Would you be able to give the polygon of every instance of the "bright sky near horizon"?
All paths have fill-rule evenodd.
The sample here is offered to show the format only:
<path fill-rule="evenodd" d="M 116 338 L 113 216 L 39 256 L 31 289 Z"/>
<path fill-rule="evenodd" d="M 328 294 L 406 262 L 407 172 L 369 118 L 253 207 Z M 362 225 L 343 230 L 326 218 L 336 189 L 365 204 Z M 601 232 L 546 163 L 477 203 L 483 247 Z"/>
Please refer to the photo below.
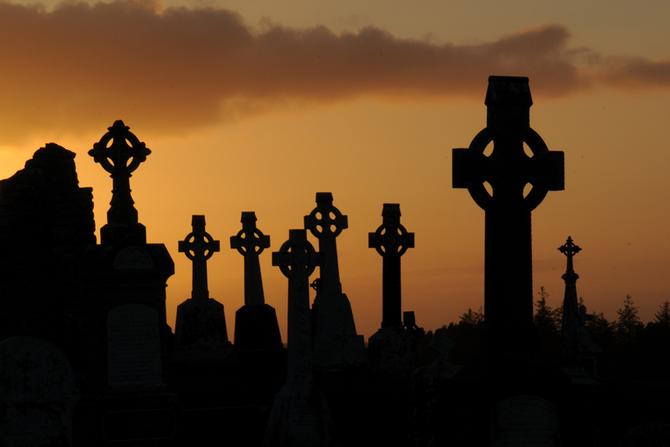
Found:
<path fill-rule="evenodd" d="M 271 254 L 313 208 L 315 191 L 333 191 L 336 206 L 349 217 L 349 227 L 338 238 L 342 284 L 351 301 L 359 331 L 369 337 L 381 323 L 381 258 L 367 246 L 367 234 L 380 224 L 383 202 L 399 202 L 407 229 L 416 233 L 416 247 L 403 256 L 403 309 L 416 311 L 418 323 L 429 330 L 456 319 L 466 308 L 483 306 L 483 214 L 466 191 L 451 189 L 451 148 L 466 146 L 485 123 L 484 97 L 488 74 L 528 75 L 534 100 L 530 122 L 551 149 L 566 151 L 566 191 L 550 193 L 533 214 L 534 290 L 546 287 L 551 305 L 560 304 L 565 260 L 557 249 L 570 233 L 583 250 L 575 259 L 579 291 L 590 308 L 612 318 L 627 293 L 632 295 L 646 321 L 670 294 L 665 276 L 670 268 L 670 228 L 668 224 L 670 148 L 666 130 L 670 121 L 670 2 L 664 1 L 513 1 L 509 2 L 413 0 L 265 1 L 183 0 L 152 3 L 139 1 L 102 4 L 13 2 L 0 4 L 0 178 L 11 176 L 43 143 L 53 141 L 75 152 L 81 186 L 94 186 L 97 228 L 105 223 L 112 179 L 85 153 L 116 119 L 122 119 L 153 152 L 131 179 L 135 202 L 151 242 L 165 243 L 176 262 L 176 274 L 168 282 L 168 320 L 173 325 L 176 306 L 190 295 L 191 270 L 176 244 L 190 231 L 191 214 L 206 214 L 208 232 L 221 241 L 222 251 L 210 260 L 210 294 L 225 304 L 229 336 L 233 334 L 234 313 L 243 301 L 242 258 L 229 248 L 229 237 L 239 231 L 241 210 L 256 210 L 259 228 L 271 236 L 272 247 L 261 256 L 267 301 L 276 308 L 283 330 L 286 322 L 286 279 L 270 263 Z"/>

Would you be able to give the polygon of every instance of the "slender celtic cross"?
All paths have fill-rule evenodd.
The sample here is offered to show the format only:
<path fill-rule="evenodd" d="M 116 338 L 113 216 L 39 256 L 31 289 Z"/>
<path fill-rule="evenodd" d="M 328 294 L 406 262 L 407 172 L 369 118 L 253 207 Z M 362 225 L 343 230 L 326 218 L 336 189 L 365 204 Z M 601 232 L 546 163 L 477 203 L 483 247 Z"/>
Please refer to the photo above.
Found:
<path fill-rule="evenodd" d="M 562 318 L 561 331 L 565 337 L 576 339 L 578 330 L 582 323 L 582 319 L 577 296 L 576 283 L 579 276 L 574 270 L 573 257 L 583 249 L 575 244 L 571 236 L 568 236 L 566 242 L 557 249 L 566 256 L 567 265 L 566 266 L 566 272 L 561 276 L 565 283 L 565 290 L 563 304 L 563 314 Z"/>
<path fill-rule="evenodd" d="M 241 218 L 242 228 L 235 236 L 231 236 L 230 241 L 230 245 L 232 249 L 236 249 L 244 258 L 244 281 L 245 305 L 260 305 L 264 304 L 264 296 L 262 280 L 259 261 L 259 256 L 265 249 L 270 247 L 270 237 L 262 233 L 256 226 L 257 219 L 254 211 L 242 212 Z"/>
<path fill-rule="evenodd" d="M 131 195 L 130 178 L 133 173 L 151 152 L 129 129 L 121 120 L 116 120 L 112 126 L 108 128 L 108 131 L 87 153 L 110 174 L 113 180 L 112 197 L 107 215 L 109 228 L 101 230 L 103 242 L 115 242 L 111 239 L 127 236 L 117 236 L 116 232 L 121 231 L 126 233 L 134 231 L 139 233 L 139 238 L 146 240 L 144 227 L 138 223 L 138 214 Z"/>
<path fill-rule="evenodd" d="M 337 253 L 336 239 L 342 231 L 348 227 L 348 217 L 342 214 L 338 208 L 333 205 L 333 195 L 329 192 L 317 192 L 316 197 L 316 207 L 304 219 L 304 225 L 319 242 L 319 252 L 321 256 L 319 290 L 329 294 L 340 294 L 342 289 L 340 281 Z"/>
<path fill-rule="evenodd" d="M 580 277 L 574 272 L 573 260 L 574 256 L 582 250 L 581 247 L 577 246 L 574 242 L 570 235 L 566 241 L 566 242 L 557 249 L 567 257 L 567 263 L 566 272 L 563 276 L 563 279 L 572 279 L 574 276 L 574 281 Z"/>
<path fill-rule="evenodd" d="M 532 101 L 527 77 L 490 76 L 486 97 L 487 113 L 487 126 L 475 136 L 468 149 L 453 149 L 453 188 L 467 188 L 474 201 L 485 211 L 485 318 L 493 350 L 499 348 L 508 351 L 526 351 L 532 338 L 533 316 L 531 225 L 531 211 L 542 202 L 548 191 L 564 190 L 563 166 L 564 162 L 563 152 L 549 150 L 540 136 L 530 127 L 529 114 Z M 486 150 L 491 142 L 494 149 L 489 155 Z M 530 152 L 525 152 L 524 143 Z"/>
<path fill-rule="evenodd" d="M 319 263 L 319 256 L 307 239 L 306 230 L 292 229 L 289 233 L 289 239 L 283 243 L 279 251 L 272 254 L 272 265 L 280 267 L 281 272 L 288 278 L 289 285 L 288 300 L 288 360 L 288 381 L 302 383 L 311 382 L 312 374 L 312 327 L 309 303 L 309 276 Z"/>
<path fill-rule="evenodd" d="M 409 233 L 400 222 L 401 213 L 399 204 L 388 204 L 383 204 L 383 224 L 374 232 L 369 233 L 369 248 L 374 248 L 383 259 L 382 290 L 383 299 L 382 320 L 382 328 L 403 328 L 401 317 L 401 256 L 410 248 L 414 248 L 414 233 Z"/>
<path fill-rule="evenodd" d="M 207 265 L 207 261 L 212 257 L 214 253 L 220 251 L 220 242 L 213 239 L 211 235 L 205 231 L 205 216 L 201 215 L 192 215 L 192 232 L 187 235 L 183 241 L 179 241 L 178 246 L 178 251 L 184 253 L 188 259 L 192 261 L 192 299 L 197 300 L 209 300 Z"/>

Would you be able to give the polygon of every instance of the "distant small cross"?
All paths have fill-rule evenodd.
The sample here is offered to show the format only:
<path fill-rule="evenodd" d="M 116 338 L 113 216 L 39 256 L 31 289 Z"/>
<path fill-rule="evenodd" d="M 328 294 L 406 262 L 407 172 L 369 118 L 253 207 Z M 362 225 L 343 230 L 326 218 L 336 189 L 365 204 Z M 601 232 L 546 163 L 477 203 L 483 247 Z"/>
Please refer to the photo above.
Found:
<path fill-rule="evenodd" d="M 121 120 L 116 120 L 112 126 L 108 128 L 108 132 L 98 141 L 88 153 L 96 163 L 100 163 L 105 170 L 110 173 L 113 180 L 113 192 L 108 213 L 108 224 L 130 225 L 138 223 L 137 211 L 134 207 L 134 202 L 132 198 L 129 179 L 133 173 L 151 152 L 129 129 Z"/>
<path fill-rule="evenodd" d="M 333 205 L 333 197 L 331 192 L 318 192 L 316 196 L 317 207 L 307 216 L 305 216 L 304 221 L 305 228 L 309 230 L 316 237 L 320 239 L 324 237 L 337 237 L 344 229 L 348 228 L 348 220 L 347 216 L 342 214 L 338 208 Z"/>
<path fill-rule="evenodd" d="M 382 213 L 383 219 L 382 225 L 373 233 L 369 233 L 369 248 L 374 248 L 381 256 L 392 255 L 402 256 L 406 252 L 408 248 L 414 248 L 414 233 L 409 233 L 406 229 L 400 222 L 400 209 L 399 204 L 384 204 Z"/>
<path fill-rule="evenodd" d="M 557 249 L 567 257 L 567 263 L 566 272 L 563 276 L 564 279 L 569 280 L 575 280 L 580 277 L 574 272 L 573 257 L 583 249 L 574 243 L 570 235 L 568 238 L 564 244 Z"/>
<path fill-rule="evenodd" d="M 272 265 L 279 266 L 281 271 L 286 277 L 292 278 L 303 274 L 305 279 L 314 271 L 319 262 L 317 253 L 306 237 L 306 230 L 296 229 L 291 229 L 289 232 L 289 239 L 283 243 L 279 251 L 272 254 Z"/>
<path fill-rule="evenodd" d="M 264 249 L 270 247 L 270 237 L 263 234 L 260 230 L 256 228 L 256 222 L 257 220 L 255 212 L 243 212 L 241 220 L 243 227 L 235 236 L 231 236 L 230 241 L 231 248 L 239 250 L 237 251 L 244 256 L 251 254 L 259 255 Z"/>
<path fill-rule="evenodd" d="M 565 256 L 571 259 L 572 257 L 581 251 L 581 247 L 574 244 L 573 239 L 568 235 L 567 241 L 561 246 L 557 249 L 562 252 Z"/>
<path fill-rule="evenodd" d="M 220 242 L 213 239 L 211 235 L 205 231 L 205 216 L 201 215 L 192 215 L 192 232 L 187 235 L 183 241 L 179 241 L 178 246 L 178 251 L 183 253 L 193 262 L 193 278 L 192 299 L 209 299 L 207 272 L 207 261 L 216 252 L 220 251 Z"/>

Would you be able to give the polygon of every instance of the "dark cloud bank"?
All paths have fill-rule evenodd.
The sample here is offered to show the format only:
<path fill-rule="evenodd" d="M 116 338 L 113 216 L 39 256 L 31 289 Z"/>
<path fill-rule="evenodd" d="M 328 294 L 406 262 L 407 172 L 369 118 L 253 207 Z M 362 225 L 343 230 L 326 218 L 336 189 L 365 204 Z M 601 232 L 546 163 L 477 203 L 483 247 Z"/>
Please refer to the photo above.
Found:
<path fill-rule="evenodd" d="M 322 26 L 301 30 L 272 25 L 261 30 L 249 27 L 233 12 L 217 9 L 156 8 L 150 3 L 138 2 L 93 3 L 68 3 L 48 11 L 39 7 L 0 3 L 0 141 L 16 140 L 27 133 L 44 132 L 60 126 L 76 132 L 106 123 L 119 116 L 142 122 L 142 127 L 160 131 L 179 132 L 216 122 L 238 113 L 248 113 L 288 101 L 329 101 L 366 95 L 389 97 L 474 97 L 481 100 L 488 74 L 530 75 L 534 93 L 546 96 L 564 96 L 599 83 L 626 88 L 670 87 L 670 61 L 655 61 L 639 58 L 602 56 L 588 49 L 575 50 L 568 46 L 569 31 L 560 26 L 546 26 L 503 37 L 495 41 L 474 45 L 437 44 L 426 41 L 397 38 L 383 30 L 369 27 L 354 33 L 337 34 Z"/>

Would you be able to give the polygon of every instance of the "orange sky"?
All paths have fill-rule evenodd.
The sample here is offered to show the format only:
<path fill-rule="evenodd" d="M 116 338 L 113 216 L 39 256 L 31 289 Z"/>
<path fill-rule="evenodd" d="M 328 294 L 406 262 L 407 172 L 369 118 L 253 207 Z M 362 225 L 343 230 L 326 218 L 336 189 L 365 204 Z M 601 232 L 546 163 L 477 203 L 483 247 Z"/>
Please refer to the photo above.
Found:
<path fill-rule="evenodd" d="M 208 231 L 223 244 L 209 266 L 211 295 L 224 303 L 231 337 L 235 310 L 242 304 L 242 258 L 228 247 L 228 238 L 239 229 L 240 210 L 256 210 L 259 228 L 271 236 L 273 252 L 313 207 L 315 191 L 333 191 L 336 206 L 349 216 L 350 227 L 338 239 L 343 288 L 352 302 L 359 331 L 369 337 L 379 325 L 381 306 L 381 257 L 367 247 L 367 234 L 380 224 L 382 202 L 400 202 L 405 226 L 416 233 L 416 247 L 403 257 L 403 308 L 416 310 L 418 323 L 430 329 L 453 320 L 467 307 L 479 308 L 483 300 L 483 215 L 465 191 L 451 189 L 451 147 L 464 147 L 485 123 L 484 94 L 489 73 L 529 75 L 535 102 L 530 121 L 551 148 L 566 151 L 566 191 L 550 193 L 533 215 L 535 289 L 544 284 L 554 305 L 561 300 L 564 258 L 556 249 L 570 233 L 584 251 L 577 256 L 578 290 L 591 308 L 612 317 L 628 292 L 640 306 L 643 319 L 650 318 L 658 304 L 670 296 L 664 277 L 670 265 L 666 173 L 670 167 L 670 149 L 665 130 L 670 117 L 670 44 L 659 16 L 670 17 L 667 4 L 650 2 L 642 12 L 614 2 L 604 13 L 569 1 L 559 11 L 543 2 L 518 2 L 508 9 L 509 21 L 492 7 L 483 10 L 480 2 L 427 2 L 407 17 L 412 2 L 394 2 L 383 8 L 379 2 L 323 2 L 320 9 L 297 0 L 278 6 L 271 2 L 143 3 L 28 8 L 0 3 L 0 55 L 4 63 L 0 93 L 0 175 L 8 177 L 43 143 L 52 140 L 76 152 L 81 185 L 94 187 L 97 226 L 104 224 L 112 181 L 85 153 L 115 119 L 122 118 L 154 152 L 132 178 L 133 196 L 150 240 L 167 244 L 178 269 L 168 286 L 168 319 L 172 325 L 177 304 L 190 295 L 190 266 L 175 247 L 190 230 L 190 214 L 206 214 Z M 286 282 L 265 253 L 261 258 L 267 301 L 276 308 L 283 328 L 286 320 Z"/>

